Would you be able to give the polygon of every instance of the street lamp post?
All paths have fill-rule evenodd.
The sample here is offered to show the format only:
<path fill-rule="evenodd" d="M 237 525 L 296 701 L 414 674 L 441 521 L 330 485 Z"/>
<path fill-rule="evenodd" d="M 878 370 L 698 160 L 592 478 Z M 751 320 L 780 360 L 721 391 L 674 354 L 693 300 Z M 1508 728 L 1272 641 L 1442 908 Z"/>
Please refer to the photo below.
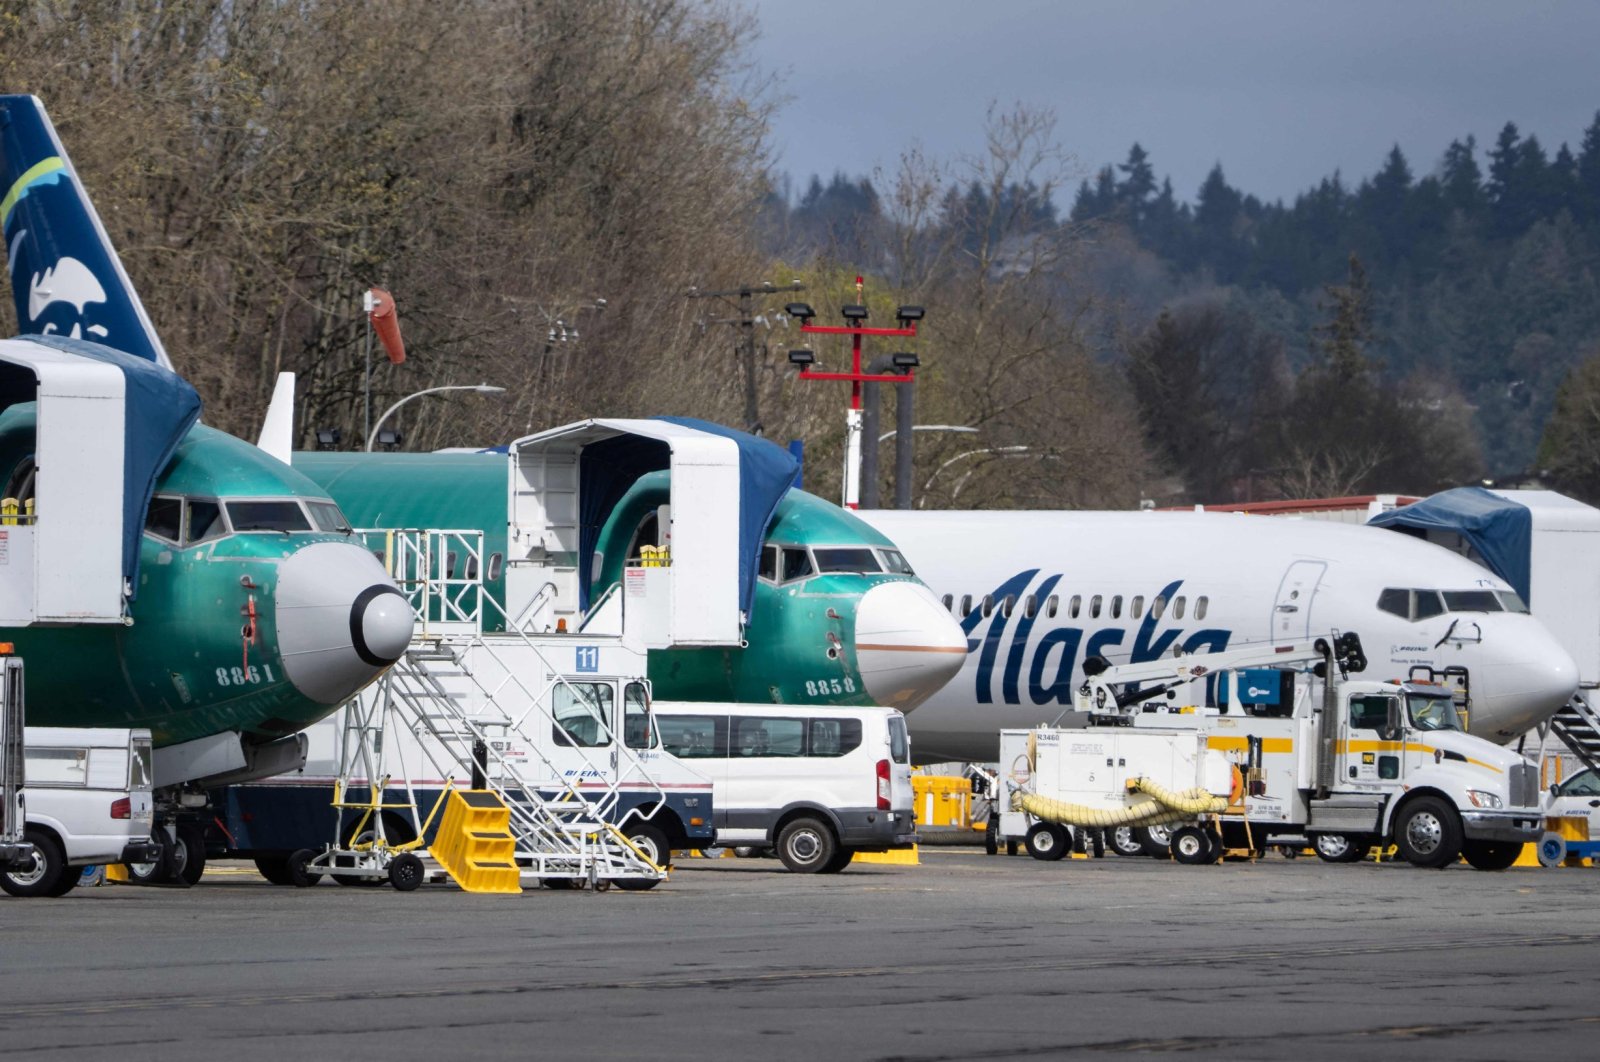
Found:
<path fill-rule="evenodd" d="M 450 385 L 431 388 L 415 392 L 399 400 L 385 410 L 372 427 L 365 443 L 365 452 L 371 452 L 380 430 L 387 419 L 402 406 L 414 399 L 433 394 L 452 391 L 473 391 L 485 395 L 505 392 L 506 388 L 484 384 L 477 385 Z"/>

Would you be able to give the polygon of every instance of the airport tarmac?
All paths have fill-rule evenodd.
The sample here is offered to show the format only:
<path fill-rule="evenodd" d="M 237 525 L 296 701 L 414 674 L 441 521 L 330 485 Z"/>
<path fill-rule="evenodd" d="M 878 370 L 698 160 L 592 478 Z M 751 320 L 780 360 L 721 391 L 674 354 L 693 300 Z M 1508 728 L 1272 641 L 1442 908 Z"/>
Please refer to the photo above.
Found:
<path fill-rule="evenodd" d="M 842 1059 L 925 1060 L 1181 1053 L 1235 1059 L 1591 1057 L 1600 1025 L 1600 870 L 1420 871 L 1403 864 L 1328 865 L 1310 858 L 1203 867 L 1115 857 L 1048 864 L 960 849 L 925 849 L 920 867 L 854 867 L 835 877 L 794 877 L 772 860 L 683 860 L 670 881 L 650 893 L 534 891 L 520 896 L 467 896 L 448 887 L 297 890 L 268 886 L 245 865 L 214 866 L 197 889 L 81 888 L 60 901 L 0 900 L 0 1025 L 9 1058 L 316 1059 Z"/>

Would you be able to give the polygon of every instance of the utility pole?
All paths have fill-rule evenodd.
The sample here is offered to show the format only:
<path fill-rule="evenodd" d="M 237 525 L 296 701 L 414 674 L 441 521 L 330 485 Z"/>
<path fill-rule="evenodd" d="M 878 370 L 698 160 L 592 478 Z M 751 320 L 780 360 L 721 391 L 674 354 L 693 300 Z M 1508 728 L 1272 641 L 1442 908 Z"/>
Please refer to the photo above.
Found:
<path fill-rule="evenodd" d="M 796 280 L 785 286 L 776 286 L 769 282 L 715 291 L 704 291 L 691 287 L 685 296 L 692 299 L 717 298 L 737 310 L 737 317 L 713 319 L 712 323 L 728 324 L 738 328 L 740 334 L 738 348 L 744 371 L 744 408 L 745 430 L 756 434 L 761 427 L 759 408 L 758 373 L 754 327 L 756 322 L 755 296 L 804 291 L 804 285 Z"/>

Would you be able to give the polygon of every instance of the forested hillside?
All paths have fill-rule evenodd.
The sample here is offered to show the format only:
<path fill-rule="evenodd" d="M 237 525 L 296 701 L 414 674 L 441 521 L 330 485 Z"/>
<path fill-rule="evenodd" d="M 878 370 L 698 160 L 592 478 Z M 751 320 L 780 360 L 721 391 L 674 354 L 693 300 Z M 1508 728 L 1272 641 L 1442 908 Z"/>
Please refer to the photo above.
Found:
<path fill-rule="evenodd" d="M 1093 295 L 1099 325 L 1091 336 L 1097 359 L 1126 369 L 1154 455 L 1179 476 L 1183 500 L 1362 489 L 1421 490 L 1470 479 L 1545 473 L 1575 489 L 1570 449 L 1600 425 L 1594 420 L 1540 446 L 1561 382 L 1600 350 L 1600 126 L 1599 114 L 1575 151 L 1564 143 L 1553 153 L 1508 122 L 1486 152 L 1469 133 L 1419 170 L 1395 146 L 1372 175 L 1351 181 L 1336 172 L 1289 203 L 1267 203 L 1229 184 L 1219 163 L 1189 201 L 1180 197 L 1137 143 L 1123 161 L 1079 182 L 1069 210 L 1025 184 L 1008 189 L 1004 209 L 1028 230 L 1076 247 L 1069 289 Z M 871 255 L 884 214 L 883 198 L 870 181 L 837 175 L 828 183 L 814 177 L 789 205 L 772 201 L 768 231 L 825 254 Z M 1313 394 L 1314 373 L 1329 369 L 1328 338 L 1341 312 L 1347 319 L 1344 344 L 1360 358 L 1359 372 Z M 969 209 L 982 188 L 949 188 L 943 207 Z M 1391 436 L 1385 445 L 1356 445 L 1354 429 Z"/>
<path fill-rule="evenodd" d="M 693 414 L 808 443 L 808 487 L 838 491 L 844 387 L 796 382 L 785 352 L 801 342 L 777 295 L 760 300 L 754 358 L 745 356 L 735 307 L 690 293 L 797 280 L 825 319 L 856 298 L 858 273 L 876 324 L 902 303 L 924 304 L 915 420 L 979 430 L 919 435 L 913 497 L 924 506 L 1111 506 L 1383 490 L 1416 491 L 1547 467 L 1561 484 L 1600 497 L 1600 348 L 1600 117 L 1577 146 L 1554 151 L 1509 124 L 1485 152 L 1466 133 L 1438 160 L 1407 160 L 1398 148 L 1366 178 L 1331 176 L 1290 203 L 1264 203 L 1228 183 L 1221 164 L 1192 196 L 1172 187 L 1141 148 L 1087 178 L 1048 113 L 1022 105 L 992 109 L 983 141 L 959 161 L 907 155 L 892 173 L 808 180 L 798 191 L 770 165 L 767 123 L 783 87 L 747 61 L 753 21 L 741 7 L 711 0 L 301 0 L 80 0 L 0 3 L 0 85 L 42 96 L 177 365 L 201 390 L 210 424 L 253 436 L 277 371 L 300 373 L 300 439 L 336 426 L 352 446 L 362 424 L 365 289 L 378 284 L 395 293 L 410 358 L 373 376 L 376 408 L 427 386 L 484 382 L 508 388 L 505 397 L 413 402 L 399 419 L 409 449 L 491 442 L 583 415 Z M 839 366 L 846 350 L 822 343 L 818 363 Z M 886 387 L 886 419 L 905 389 Z"/>

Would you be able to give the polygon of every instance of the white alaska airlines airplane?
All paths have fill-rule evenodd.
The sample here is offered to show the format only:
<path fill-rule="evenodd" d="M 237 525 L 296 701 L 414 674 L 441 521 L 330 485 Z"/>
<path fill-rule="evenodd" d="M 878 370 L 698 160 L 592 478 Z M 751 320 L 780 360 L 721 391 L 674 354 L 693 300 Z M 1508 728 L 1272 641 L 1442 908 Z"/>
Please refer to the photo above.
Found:
<path fill-rule="evenodd" d="M 1504 581 L 1455 553 L 1400 534 L 1360 526 L 1223 513 L 860 510 L 859 515 L 896 543 L 919 575 L 963 624 L 969 652 L 958 676 L 908 716 L 918 760 L 994 760 L 999 729 L 1049 723 L 1069 708 L 1085 657 L 1100 655 L 1115 663 L 1151 660 L 1178 648 L 1188 652 L 1303 639 L 1336 630 L 1358 632 L 1368 659 L 1367 678 L 1406 678 L 1412 665 L 1467 668 L 1471 699 L 1470 732 L 1504 743 L 1550 717 L 1578 687 L 1577 664 Z"/>

